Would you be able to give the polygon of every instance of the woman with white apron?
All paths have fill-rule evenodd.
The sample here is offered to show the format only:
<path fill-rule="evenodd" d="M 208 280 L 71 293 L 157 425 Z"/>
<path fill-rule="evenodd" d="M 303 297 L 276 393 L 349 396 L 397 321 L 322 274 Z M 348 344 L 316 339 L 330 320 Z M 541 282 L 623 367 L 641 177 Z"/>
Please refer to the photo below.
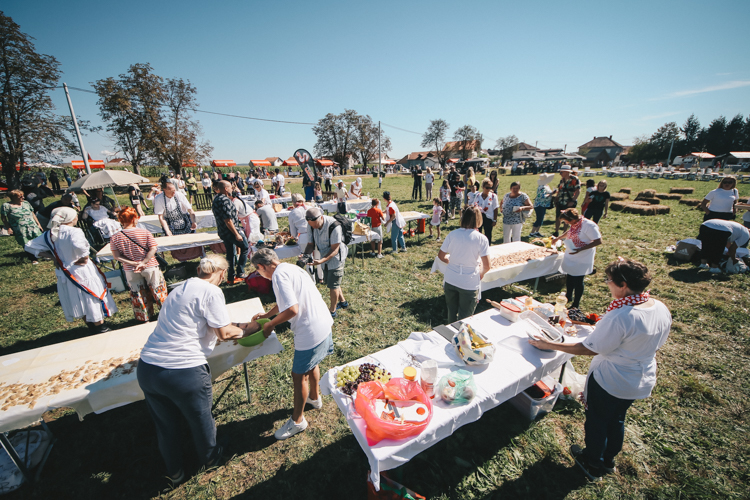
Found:
<path fill-rule="evenodd" d="M 392 247 L 393 249 L 393 255 L 397 253 L 400 246 L 402 252 L 406 252 L 406 247 L 403 232 L 403 228 L 407 223 L 401 214 L 395 202 L 392 201 L 390 192 L 384 191 L 383 196 L 387 203 L 386 212 L 386 219 L 385 223 L 387 232 L 389 224 L 390 226 Z"/>
<path fill-rule="evenodd" d="M 52 259 L 56 268 L 58 294 L 66 321 L 71 322 L 83 317 L 91 333 L 103 333 L 110 330 L 104 323 L 104 319 L 113 315 L 118 311 L 112 295 L 108 292 L 106 279 L 89 258 L 89 244 L 82 230 L 74 226 L 78 221 L 77 213 L 73 208 L 61 207 L 54 210 L 48 226 L 49 230 L 26 244 L 25 250 L 37 256 L 44 256 Z"/>
<path fill-rule="evenodd" d="M 438 258 L 448 265 L 444 273 L 444 281 L 443 286 L 446 299 L 447 311 L 446 325 L 473 315 L 477 304 L 481 296 L 481 281 L 490 267 L 489 256 L 489 242 L 486 236 L 476 230 L 482 225 L 482 212 L 477 206 L 468 206 L 461 215 L 460 228 L 450 232 L 445 239 L 438 254 Z"/>

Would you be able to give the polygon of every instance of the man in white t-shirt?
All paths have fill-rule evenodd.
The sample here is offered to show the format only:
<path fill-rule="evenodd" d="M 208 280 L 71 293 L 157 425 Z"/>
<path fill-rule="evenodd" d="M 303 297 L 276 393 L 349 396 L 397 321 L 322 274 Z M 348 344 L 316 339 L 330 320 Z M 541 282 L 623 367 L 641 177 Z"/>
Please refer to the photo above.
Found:
<path fill-rule="evenodd" d="M 187 234 L 193 232 L 197 229 L 196 216 L 192 206 L 185 195 L 178 191 L 173 182 L 168 180 L 162 182 L 162 192 L 155 197 L 153 201 L 153 206 L 154 214 L 158 216 L 161 225 L 166 236 L 171 236 L 179 234 Z"/>
<path fill-rule="evenodd" d="M 292 370 L 294 393 L 294 409 L 291 417 L 274 435 L 279 440 L 283 440 L 305 430 L 308 424 L 304 416 L 304 407 L 306 403 L 317 409 L 322 408 L 322 399 L 319 386 L 320 372 L 318 365 L 325 357 L 333 352 L 332 330 L 333 320 L 328 312 L 322 297 L 308 273 L 304 270 L 292 264 L 280 262 L 275 252 L 264 247 L 253 254 L 252 261 L 261 276 L 271 280 L 277 303 L 268 313 L 254 315 L 253 320 L 274 318 L 263 326 L 263 335 L 268 338 L 276 326 L 289 320 L 294 336 L 295 351 Z"/>
<path fill-rule="evenodd" d="M 343 180 L 338 180 L 336 189 L 337 205 L 337 209 L 339 213 L 344 214 L 347 212 L 346 201 L 350 197 L 349 193 L 346 188 Z"/>
<path fill-rule="evenodd" d="M 280 197 L 284 196 L 285 188 L 284 190 L 285 182 L 285 177 L 281 174 L 280 169 L 276 168 L 275 171 L 276 175 L 273 178 L 273 183 L 275 187 L 275 194 Z"/>

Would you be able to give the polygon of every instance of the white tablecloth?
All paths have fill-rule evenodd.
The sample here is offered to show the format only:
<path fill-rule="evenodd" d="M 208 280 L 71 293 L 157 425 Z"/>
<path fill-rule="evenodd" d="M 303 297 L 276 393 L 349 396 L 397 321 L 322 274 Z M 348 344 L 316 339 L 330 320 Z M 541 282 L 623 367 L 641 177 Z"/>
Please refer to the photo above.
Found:
<path fill-rule="evenodd" d="M 152 233 L 163 233 L 163 229 L 161 226 L 157 215 L 149 215 L 139 218 L 138 227 L 146 229 Z M 197 229 L 200 229 L 216 227 L 215 219 L 212 211 L 209 210 L 196 212 L 196 217 Z"/>
<path fill-rule="evenodd" d="M 279 197 L 275 198 L 271 197 L 271 203 L 279 204 L 284 203 L 291 204 L 291 194 L 288 195 L 283 197 Z M 252 204 L 251 208 L 255 209 L 254 203 L 255 199 L 255 195 L 243 195 L 239 197 L 245 201 Z"/>
<path fill-rule="evenodd" d="M 434 359 L 439 363 L 439 377 L 462 368 L 473 372 L 478 391 L 475 398 L 467 405 L 451 407 L 433 398 L 433 417 L 426 429 L 418 436 L 400 441 L 384 440 L 373 446 L 367 444 L 365 420 L 351 417 L 356 414 L 351 399 L 336 389 L 336 374 L 340 366 L 329 370 L 321 379 L 322 392 L 332 395 L 339 408 L 345 416 L 354 435 L 367 457 L 371 469 L 370 479 L 378 489 L 380 471 L 392 469 L 405 463 L 419 453 L 452 434 L 455 430 L 480 418 L 484 412 L 495 407 L 516 395 L 559 367 L 573 356 L 559 352 L 544 352 L 528 344 L 523 322 L 512 324 L 493 309 L 474 316 L 466 320 L 473 327 L 485 334 L 496 347 L 495 359 L 491 364 L 480 367 L 470 367 L 463 364 L 456 356 L 452 345 L 436 332 L 413 333 L 406 341 L 350 363 L 356 365 L 373 360 L 385 367 L 395 377 L 401 377 L 410 353 L 419 360 Z M 581 327 L 579 337 L 584 338 L 592 329 L 588 327 Z"/>
<path fill-rule="evenodd" d="M 14 384 L 34 384 L 44 382 L 64 371 L 75 370 L 84 365 L 114 358 L 137 356 L 156 325 L 152 322 L 119 330 L 0 357 L 0 393 L 3 385 Z M 143 394 L 138 385 L 135 370 L 130 373 L 124 373 L 118 370 L 112 378 L 93 382 L 78 388 L 39 398 L 33 410 L 26 405 L 14 406 L 0 412 L 0 433 L 27 426 L 38 421 L 47 410 L 64 407 L 73 408 L 82 420 L 85 415 L 94 412 L 99 413 L 143 399 Z M 284 350 L 274 334 L 257 347 L 247 347 L 236 345 L 231 341 L 218 344 L 208 359 L 213 380 L 232 367 L 268 354 L 276 354 Z M 264 311 L 260 299 L 255 298 L 227 305 L 233 322 L 248 322 L 255 313 Z"/>
<path fill-rule="evenodd" d="M 347 210 L 359 210 L 368 209 L 372 207 L 371 198 L 363 197 L 358 199 L 350 200 L 346 201 Z M 336 201 L 329 201 L 319 205 L 323 210 L 327 212 L 335 212 L 338 210 Z"/>
<path fill-rule="evenodd" d="M 207 232 L 202 233 L 195 233 L 172 236 L 166 236 L 154 238 L 157 242 L 157 252 L 162 252 L 167 251 L 178 250 L 200 246 L 209 245 L 222 242 L 217 233 Z M 97 257 L 102 261 L 109 261 L 113 260 L 112 252 L 109 244 L 108 244 L 97 253 Z"/>
<path fill-rule="evenodd" d="M 481 283 L 481 290 L 483 291 L 522 281 L 550 275 L 559 272 L 564 253 L 557 253 L 546 257 L 542 259 L 529 261 L 525 263 L 493 269 L 486 273 Z M 539 248 L 540 247 L 524 242 L 514 242 L 506 244 L 490 246 L 490 255 L 504 255 L 526 250 Z M 447 264 L 435 257 L 431 272 L 439 271 L 444 274 Z"/>
<path fill-rule="evenodd" d="M 414 211 L 408 211 L 406 212 L 402 212 L 401 214 L 406 222 L 414 221 L 415 220 L 426 219 L 430 218 L 430 216 L 426 214 Z"/>

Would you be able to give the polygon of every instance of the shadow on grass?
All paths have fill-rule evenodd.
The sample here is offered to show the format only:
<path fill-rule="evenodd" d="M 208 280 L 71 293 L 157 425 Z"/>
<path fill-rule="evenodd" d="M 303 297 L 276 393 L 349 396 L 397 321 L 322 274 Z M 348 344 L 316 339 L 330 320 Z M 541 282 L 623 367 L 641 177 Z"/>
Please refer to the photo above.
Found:
<path fill-rule="evenodd" d="M 575 465 L 569 467 L 553 462 L 550 458 L 545 458 L 524 470 L 521 476 L 516 479 L 503 483 L 501 487 L 482 498 L 516 498 L 550 500 L 565 499 L 570 492 L 584 486 L 586 482 L 582 472 Z"/>
<path fill-rule="evenodd" d="M 44 287 L 31 290 L 32 293 L 39 295 L 46 295 L 54 293 L 58 292 L 57 291 L 57 283 L 54 283 L 45 287 Z"/>
<path fill-rule="evenodd" d="M 682 269 L 671 271 L 668 275 L 676 281 L 684 283 L 718 282 L 724 282 L 732 280 L 729 276 L 722 274 L 715 275 L 710 273 L 707 271 L 700 271 L 697 269 L 694 268 L 690 269 Z"/>

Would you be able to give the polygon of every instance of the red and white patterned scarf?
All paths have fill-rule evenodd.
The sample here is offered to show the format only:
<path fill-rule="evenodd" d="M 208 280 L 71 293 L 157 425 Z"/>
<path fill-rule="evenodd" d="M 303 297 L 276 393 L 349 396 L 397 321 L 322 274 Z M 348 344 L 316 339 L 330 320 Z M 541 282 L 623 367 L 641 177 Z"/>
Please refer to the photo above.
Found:
<path fill-rule="evenodd" d="M 581 218 L 575 223 L 571 224 L 568 234 L 569 239 L 571 239 L 575 245 L 576 249 L 579 249 L 587 244 L 581 241 L 579 235 L 582 228 L 583 218 Z"/>
<path fill-rule="evenodd" d="M 626 297 L 620 299 L 616 299 L 611 302 L 606 311 L 607 312 L 620 308 L 624 306 L 634 306 L 648 301 L 650 297 L 650 291 L 646 291 L 641 293 L 637 294 L 630 295 Z"/>

